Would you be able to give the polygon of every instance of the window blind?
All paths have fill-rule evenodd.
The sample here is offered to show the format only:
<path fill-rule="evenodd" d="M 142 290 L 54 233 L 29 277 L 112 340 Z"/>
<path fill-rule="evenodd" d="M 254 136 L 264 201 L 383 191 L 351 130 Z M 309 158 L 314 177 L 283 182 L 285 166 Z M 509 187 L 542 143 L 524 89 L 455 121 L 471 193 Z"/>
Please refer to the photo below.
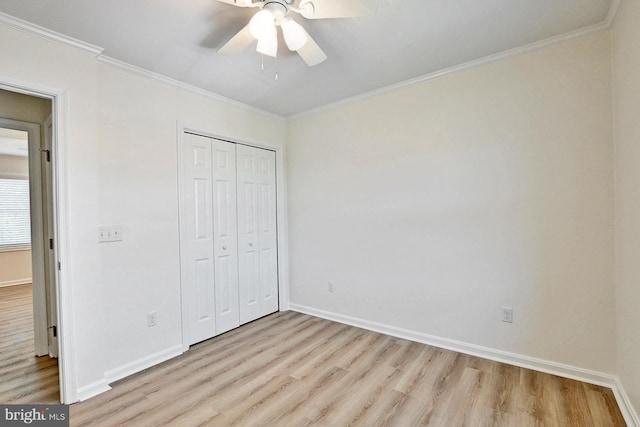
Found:
<path fill-rule="evenodd" d="M 30 220 L 29 181 L 17 179 L 0 179 L 0 250 L 24 249 L 31 247 Z"/>

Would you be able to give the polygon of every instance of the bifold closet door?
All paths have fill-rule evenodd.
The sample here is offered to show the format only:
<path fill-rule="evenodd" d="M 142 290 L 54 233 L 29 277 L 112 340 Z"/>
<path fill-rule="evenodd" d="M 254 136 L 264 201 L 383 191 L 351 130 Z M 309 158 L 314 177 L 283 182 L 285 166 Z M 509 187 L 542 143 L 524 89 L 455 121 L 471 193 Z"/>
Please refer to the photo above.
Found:
<path fill-rule="evenodd" d="M 184 184 L 186 235 L 186 274 L 187 282 L 186 291 L 189 325 L 189 343 L 194 344 L 235 328 L 240 324 L 238 296 L 238 267 L 236 181 L 236 144 L 190 134 L 184 134 Z"/>
<path fill-rule="evenodd" d="M 203 341 L 278 310 L 278 282 L 277 261 L 275 152 L 249 147 L 211 138 L 184 133 L 182 187 L 184 213 L 181 211 L 182 231 L 182 266 L 184 274 L 183 292 L 187 339 L 189 345 Z"/>
<path fill-rule="evenodd" d="M 213 179 L 211 139 L 185 133 L 183 151 L 183 193 L 185 209 L 183 223 L 185 233 L 183 247 L 183 267 L 187 283 L 183 291 L 186 300 L 188 339 L 190 345 L 210 338 L 216 334 L 216 320 L 214 277 L 214 264 L 212 183 Z"/>
<path fill-rule="evenodd" d="M 237 181 L 239 292 L 240 308 L 240 323 L 243 324 L 272 313 L 278 311 L 278 290 L 276 212 L 276 186 L 275 153 L 271 151 L 238 145 L 237 150 Z"/>
<path fill-rule="evenodd" d="M 216 324 L 216 334 L 220 334 L 240 326 L 239 305 L 238 268 L 236 178 L 236 144 L 213 139 L 213 200 L 214 256 Z"/>

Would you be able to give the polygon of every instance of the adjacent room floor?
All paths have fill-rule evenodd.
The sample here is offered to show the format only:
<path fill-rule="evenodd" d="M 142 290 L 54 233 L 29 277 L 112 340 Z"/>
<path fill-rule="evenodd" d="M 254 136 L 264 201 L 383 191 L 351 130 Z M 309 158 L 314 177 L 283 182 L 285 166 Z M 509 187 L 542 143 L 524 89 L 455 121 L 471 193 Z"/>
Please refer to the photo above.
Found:
<path fill-rule="evenodd" d="M 624 421 L 611 390 L 604 388 L 432 347 L 293 312 L 272 315 L 195 346 L 183 355 L 114 384 L 111 391 L 71 407 L 71 426 L 237 425 L 242 426 L 336 426 L 356 425 L 414 426 L 419 425 L 450 426 L 475 425 L 624 426 Z"/>
<path fill-rule="evenodd" d="M 32 288 L 31 284 L 0 288 L 0 403 L 18 404 L 23 403 L 33 403 L 52 404 L 59 403 L 59 388 L 57 360 L 48 356 L 40 357 L 35 356 L 33 321 Z"/>

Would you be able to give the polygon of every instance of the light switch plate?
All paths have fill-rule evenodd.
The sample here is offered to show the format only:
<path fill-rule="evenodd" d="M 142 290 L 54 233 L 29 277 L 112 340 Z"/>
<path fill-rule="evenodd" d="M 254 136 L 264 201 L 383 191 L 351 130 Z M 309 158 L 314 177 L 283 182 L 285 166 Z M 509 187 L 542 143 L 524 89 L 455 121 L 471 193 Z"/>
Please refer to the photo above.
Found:
<path fill-rule="evenodd" d="M 123 227 L 120 225 L 116 226 L 104 226 L 98 227 L 98 242 L 101 243 L 122 241 L 123 237 Z"/>

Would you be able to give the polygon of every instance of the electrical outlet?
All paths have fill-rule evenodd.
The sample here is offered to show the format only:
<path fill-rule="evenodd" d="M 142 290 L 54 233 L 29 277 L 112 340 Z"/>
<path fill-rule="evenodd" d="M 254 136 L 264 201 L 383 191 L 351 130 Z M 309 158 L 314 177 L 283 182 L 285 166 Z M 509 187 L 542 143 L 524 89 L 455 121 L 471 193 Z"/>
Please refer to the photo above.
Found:
<path fill-rule="evenodd" d="M 157 312 L 153 311 L 154 312 L 148 312 L 147 315 L 148 327 L 152 327 L 157 325 Z"/>
<path fill-rule="evenodd" d="M 334 283 L 332 282 L 328 282 L 328 292 L 333 293 L 334 291 Z"/>
<path fill-rule="evenodd" d="M 509 307 L 502 307 L 502 322 L 511 323 L 513 323 L 513 308 Z"/>

